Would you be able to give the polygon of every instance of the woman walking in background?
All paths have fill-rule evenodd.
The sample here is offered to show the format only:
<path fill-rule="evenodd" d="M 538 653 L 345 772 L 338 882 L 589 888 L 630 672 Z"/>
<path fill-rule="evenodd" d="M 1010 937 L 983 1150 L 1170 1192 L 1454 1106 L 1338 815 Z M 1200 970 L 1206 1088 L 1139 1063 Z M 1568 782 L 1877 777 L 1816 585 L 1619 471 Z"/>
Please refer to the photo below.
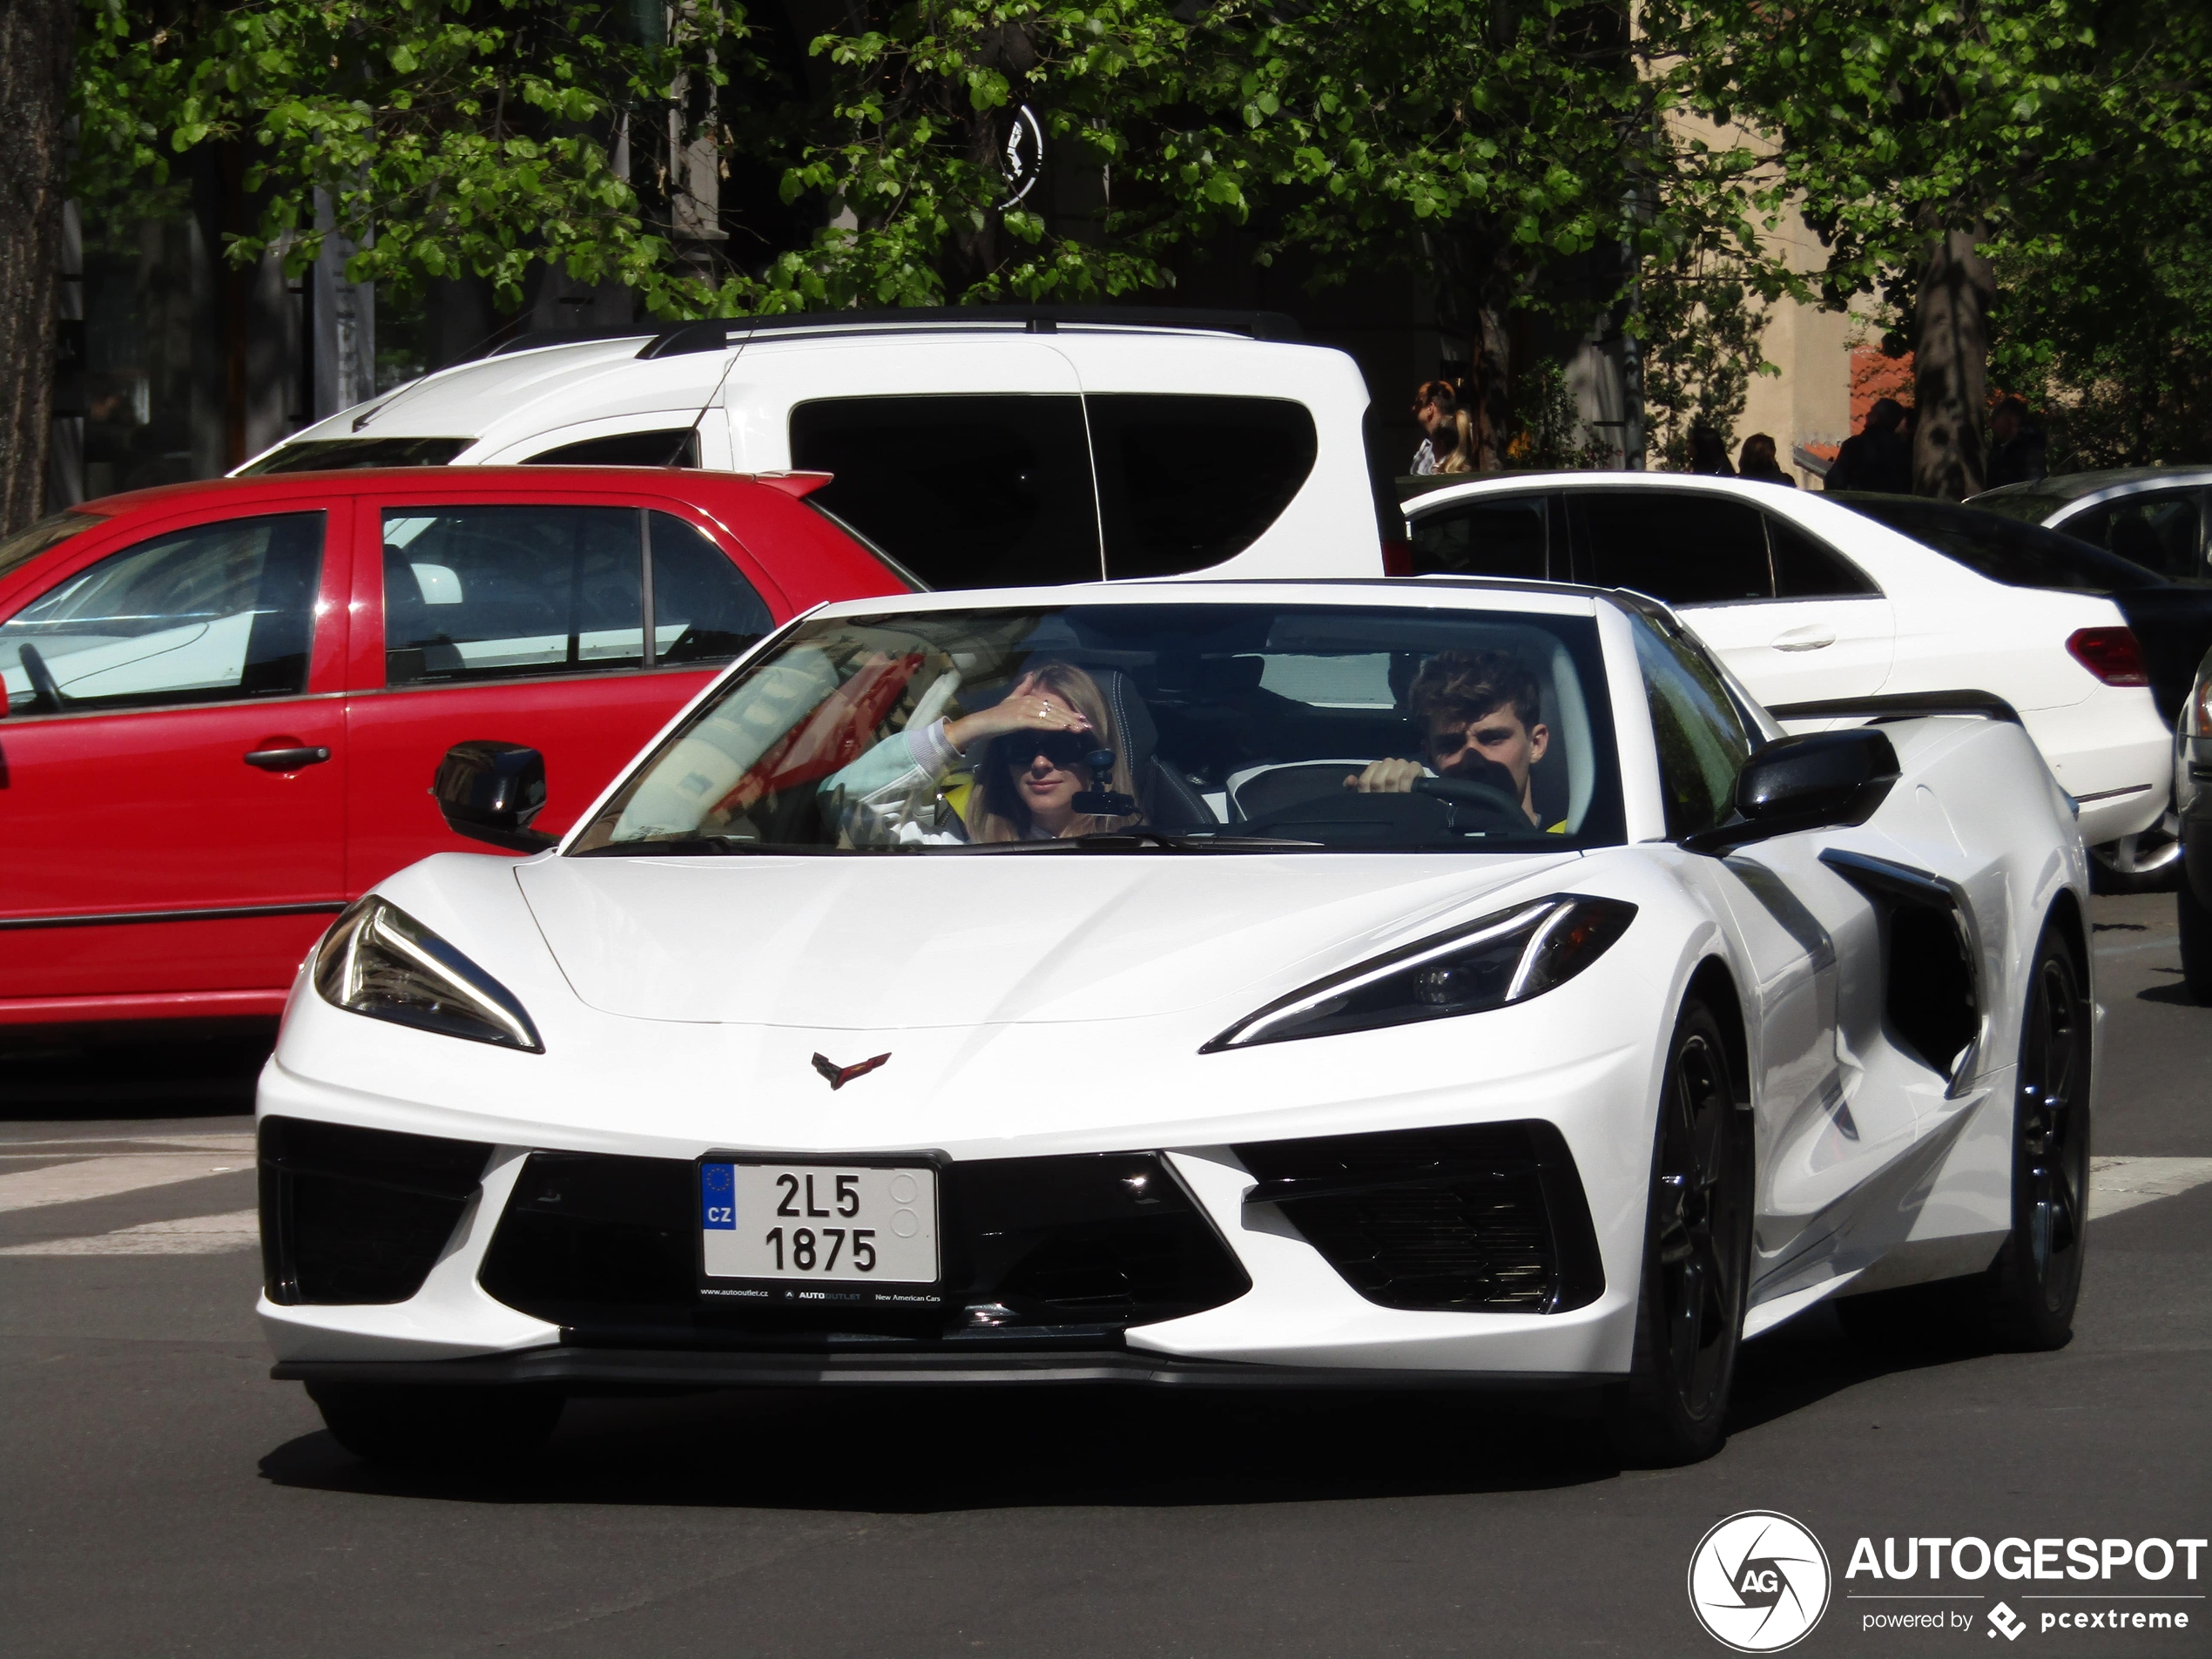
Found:
<path fill-rule="evenodd" d="M 1746 480 L 1777 484 L 1796 489 L 1796 481 L 1778 465 L 1775 439 L 1765 434 L 1753 434 L 1744 441 L 1739 454 L 1738 475 Z"/>

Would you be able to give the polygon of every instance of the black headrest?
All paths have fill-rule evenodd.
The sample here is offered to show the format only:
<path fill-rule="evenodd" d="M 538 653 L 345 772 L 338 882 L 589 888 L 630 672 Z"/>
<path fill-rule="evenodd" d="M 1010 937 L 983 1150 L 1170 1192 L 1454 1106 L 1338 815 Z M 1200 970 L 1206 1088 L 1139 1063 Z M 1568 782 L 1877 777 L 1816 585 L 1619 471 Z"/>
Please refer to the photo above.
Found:
<path fill-rule="evenodd" d="M 1125 751 L 1131 777 L 1143 779 L 1157 750 L 1158 732 L 1149 709 L 1130 675 L 1123 670 L 1103 668 L 1088 670 L 1100 688 Z"/>

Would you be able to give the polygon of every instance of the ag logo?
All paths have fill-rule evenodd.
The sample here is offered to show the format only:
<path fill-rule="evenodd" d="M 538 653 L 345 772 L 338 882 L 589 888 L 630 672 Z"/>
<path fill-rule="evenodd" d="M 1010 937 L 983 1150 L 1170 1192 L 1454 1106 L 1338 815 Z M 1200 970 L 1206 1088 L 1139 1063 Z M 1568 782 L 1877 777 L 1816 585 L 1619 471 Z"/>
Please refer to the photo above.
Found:
<path fill-rule="evenodd" d="M 1824 1611 L 1831 1593 L 1831 1571 L 1824 1548 L 1810 1531 L 1789 1517 L 1773 1512 L 1749 1511 L 1728 1517 L 1707 1532 L 1693 1554 L 1689 1576 L 1689 1595 L 1694 1614 L 1709 1634 L 1730 1649 L 1747 1653 L 1772 1653 L 1792 1646 L 1813 1629 Z"/>

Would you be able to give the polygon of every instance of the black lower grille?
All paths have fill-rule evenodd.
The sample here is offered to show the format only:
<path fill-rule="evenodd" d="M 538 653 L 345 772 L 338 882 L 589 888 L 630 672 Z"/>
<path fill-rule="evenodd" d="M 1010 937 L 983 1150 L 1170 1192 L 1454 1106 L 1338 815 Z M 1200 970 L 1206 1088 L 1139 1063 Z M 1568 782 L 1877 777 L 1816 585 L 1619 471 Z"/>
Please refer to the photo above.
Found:
<path fill-rule="evenodd" d="M 1563 1139 L 1550 1123 L 1530 1122 L 1255 1143 L 1235 1149 L 1258 1184 L 1246 1202 L 1274 1204 L 1359 1294 L 1381 1305 L 1408 1310 L 1558 1312 L 1588 1305 L 1602 1292 L 1603 1275 L 1581 1181 Z"/>
<path fill-rule="evenodd" d="M 408 1299 L 420 1289 L 475 1194 L 492 1148 L 487 1144 L 274 1116 L 261 1120 L 258 1139 L 260 1194 L 266 1286 L 271 1300 L 282 1305 L 390 1304 Z"/>
<path fill-rule="evenodd" d="M 698 1166 L 691 1162 L 538 1151 L 525 1163 L 479 1276 L 484 1289 L 504 1303 L 564 1327 L 570 1341 L 630 1345 L 770 1345 L 849 1338 L 912 1342 L 1085 1338 L 1214 1307 L 1244 1293 L 1251 1285 L 1232 1254 L 1160 1157 L 1140 1153 L 954 1163 L 942 1168 L 939 1223 L 946 1284 L 941 1301 L 911 1308 L 830 1309 L 730 1303 L 698 1295 Z"/>

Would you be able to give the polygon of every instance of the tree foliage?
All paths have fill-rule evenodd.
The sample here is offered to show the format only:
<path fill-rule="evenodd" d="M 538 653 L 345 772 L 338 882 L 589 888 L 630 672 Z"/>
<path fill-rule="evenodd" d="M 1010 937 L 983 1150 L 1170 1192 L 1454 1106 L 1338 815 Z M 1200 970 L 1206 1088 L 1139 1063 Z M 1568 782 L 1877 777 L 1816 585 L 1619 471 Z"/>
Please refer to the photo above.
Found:
<path fill-rule="evenodd" d="M 743 12 L 729 10 L 712 30 L 661 42 L 657 3 L 636 14 L 574 0 L 88 0 L 76 95 L 82 133 L 81 190 L 158 206 L 175 158 L 201 144 L 238 144 L 246 158 L 243 184 L 261 200 L 258 225 L 232 247 L 241 260 L 280 246 L 295 272 L 312 260 L 332 228 L 361 245 L 354 275 L 402 287 L 472 271 L 516 300 L 532 260 L 558 263 L 583 281 L 626 283 L 654 310 L 679 314 L 708 302 L 699 279 L 675 258 L 665 212 L 651 212 L 655 195 L 665 200 L 667 89 L 681 72 L 721 82 L 746 40 Z M 626 125 L 646 187 L 617 172 L 613 152 L 631 113 L 644 117 Z M 334 223 L 318 224 L 313 197 L 320 189 L 333 205 Z"/>
<path fill-rule="evenodd" d="M 358 252 L 353 274 L 401 287 L 474 273 L 516 305 L 534 260 L 588 282 L 624 284 L 659 315 L 1166 293 L 1195 259 L 1229 248 L 1318 285 L 1396 266 L 1426 284 L 1442 327 L 1466 341 L 1491 460 L 1535 414 L 1507 408 L 1516 318 L 1548 317 L 1568 337 L 1602 320 L 1643 340 L 1656 442 L 1669 455 L 1696 418 L 1725 428 L 1757 368 L 1761 307 L 1784 293 L 1840 306 L 1871 294 L 1909 338 L 1939 301 L 1993 337 L 2003 385 L 2127 388 L 2094 442 L 2098 453 L 2149 454 L 2204 405 L 2206 88 L 2212 11 L 2151 0 L 1838 0 L 1783 8 L 1757 0 L 846 0 L 837 28 L 810 41 L 781 38 L 782 10 L 727 0 L 84 0 L 77 86 L 84 189 L 154 203 L 176 158 L 203 144 L 233 146 L 260 217 L 231 250 L 241 260 L 279 247 L 296 270 L 321 246 L 315 192 Z M 687 154 L 704 141 L 713 165 L 766 182 L 785 218 L 753 225 L 724 200 L 725 240 L 688 239 L 678 200 Z M 1052 161 L 1045 184 L 1014 200 L 1001 152 L 1023 108 L 1042 125 Z M 1827 243 L 1822 269 L 1791 271 L 1770 233 L 1794 204 Z M 1985 318 L 1975 261 L 1986 255 L 2006 290 Z M 1967 259 L 1930 264 L 1946 233 L 1966 233 Z M 1931 269 L 1964 277 L 1961 292 L 1929 290 Z M 1946 394 L 1971 417 L 1963 372 Z"/>
<path fill-rule="evenodd" d="M 2143 286 L 2122 274 L 2148 252 L 2142 227 L 2165 221 L 2161 201 L 2203 173 L 2209 69 L 2212 62 L 2212 13 L 2159 0 L 1829 0 L 1817 7 L 1774 8 L 1762 0 L 1686 0 L 1672 27 L 1689 98 L 1718 120 L 1740 120 L 1774 138 L 1777 165 L 1765 201 L 1795 198 L 1829 251 L 1811 287 L 1834 305 L 1874 293 L 1916 351 L 1923 489 L 1967 482 L 1979 472 L 1978 365 L 1954 362 L 1953 340 L 1930 326 L 1938 310 L 1972 343 L 1986 278 L 1972 267 L 1975 257 L 2016 273 L 2033 272 L 2078 300 L 2070 326 L 2050 312 L 2052 325 L 2103 334 L 2131 326 L 2113 303 Z M 1926 452 L 1930 410 L 1959 411 L 1950 471 L 1934 468 Z"/>

